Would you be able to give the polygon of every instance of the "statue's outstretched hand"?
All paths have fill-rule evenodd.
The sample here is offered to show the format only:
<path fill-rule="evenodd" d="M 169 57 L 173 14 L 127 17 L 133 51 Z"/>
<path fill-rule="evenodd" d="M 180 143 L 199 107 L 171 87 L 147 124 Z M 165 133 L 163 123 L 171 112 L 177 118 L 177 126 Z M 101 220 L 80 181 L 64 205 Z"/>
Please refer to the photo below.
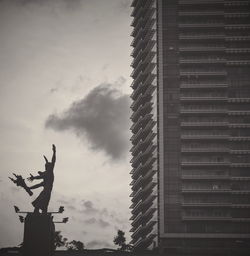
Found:
<path fill-rule="evenodd" d="M 57 151 L 56 150 L 56 147 L 53 143 L 52 148 L 53 152 Z"/>
<path fill-rule="evenodd" d="M 31 183 L 34 179 L 34 177 L 31 173 L 29 178 L 27 178 Z"/>

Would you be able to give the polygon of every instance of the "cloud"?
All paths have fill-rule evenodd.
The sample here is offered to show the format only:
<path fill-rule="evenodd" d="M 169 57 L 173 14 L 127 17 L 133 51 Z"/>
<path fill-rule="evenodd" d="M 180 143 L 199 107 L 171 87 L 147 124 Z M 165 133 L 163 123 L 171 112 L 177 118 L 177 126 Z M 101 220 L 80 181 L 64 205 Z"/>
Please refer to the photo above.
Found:
<path fill-rule="evenodd" d="M 111 244 L 104 241 L 97 240 L 93 240 L 89 242 L 86 244 L 87 249 L 88 248 L 103 248 L 112 247 L 112 246 Z"/>
<path fill-rule="evenodd" d="M 110 226 L 110 223 L 101 219 L 99 219 L 98 222 L 99 225 L 103 228 Z"/>
<path fill-rule="evenodd" d="M 83 201 L 83 205 L 84 209 L 81 211 L 84 212 L 86 214 L 93 214 L 98 213 L 98 209 L 97 209 L 93 207 L 93 203 L 92 202 L 88 200 L 89 201 L 84 201 L 83 199 L 82 203 Z"/>
<path fill-rule="evenodd" d="M 124 95 L 110 84 L 101 84 L 90 91 L 86 97 L 78 101 L 73 102 L 69 108 L 60 115 L 54 114 L 50 115 L 46 121 L 45 126 L 46 128 L 50 128 L 57 131 L 63 131 L 70 130 L 74 132 L 77 136 L 83 140 L 87 138 L 90 144 L 90 148 L 95 151 L 103 151 L 114 160 L 118 160 L 125 156 L 128 150 L 129 140 L 129 109 L 130 100 L 128 95 Z"/>
<path fill-rule="evenodd" d="M 86 224 L 94 224 L 98 221 L 94 218 L 91 218 L 84 221 Z"/>
<path fill-rule="evenodd" d="M 84 221 L 85 224 L 89 224 L 90 225 L 95 224 L 101 227 L 101 228 L 105 228 L 111 225 L 110 224 L 110 223 L 102 219 L 101 218 L 97 220 L 96 218 L 92 217 L 92 218 L 85 220 Z"/>
<path fill-rule="evenodd" d="M 64 4 L 65 7 L 70 8 L 70 9 L 79 7 L 83 2 L 83 0 L 52 0 L 54 1 L 48 0 L 15 0 L 14 2 L 18 4 L 24 5 L 25 6 L 29 4 L 37 4 L 41 5 L 54 3 L 59 4 Z"/>

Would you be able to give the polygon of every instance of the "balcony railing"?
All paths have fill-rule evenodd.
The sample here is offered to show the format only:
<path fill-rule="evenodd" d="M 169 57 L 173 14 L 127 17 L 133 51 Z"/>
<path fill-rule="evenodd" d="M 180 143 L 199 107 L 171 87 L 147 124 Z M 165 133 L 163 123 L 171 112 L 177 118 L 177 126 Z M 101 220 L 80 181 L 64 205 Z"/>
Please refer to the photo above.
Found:
<path fill-rule="evenodd" d="M 206 140 L 227 140 L 229 139 L 229 135 L 225 134 L 216 134 L 218 135 L 214 134 L 183 134 L 182 136 L 181 134 L 181 139 L 184 140 L 201 140 L 199 139 Z M 250 140 L 250 137 L 249 138 Z"/>
<path fill-rule="evenodd" d="M 179 23 L 179 28 L 213 28 L 224 27 L 224 23 Z"/>
<path fill-rule="evenodd" d="M 222 0 L 208 0 L 210 1 L 202 0 L 204 1 L 199 1 L 198 3 L 200 4 L 207 5 L 220 4 L 224 4 L 224 1 Z M 197 0 L 179 0 L 179 5 L 188 5 L 197 4 L 197 3 Z"/>
<path fill-rule="evenodd" d="M 214 194 L 219 193 L 230 193 L 233 191 L 229 188 L 222 188 L 218 189 L 206 188 L 182 188 L 182 192 L 185 193 L 216 193 Z"/>
<path fill-rule="evenodd" d="M 205 76 L 226 76 L 227 74 L 227 72 L 225 71 L 218 71 L 220 70 L 216 71 L 217 70 L 211 71 L 199 71 L 195 70 L 191 71 L 193 70 L 187 71 L 181 70 L 180 73 L 181 76 L 188 76 L 192 75 Z"/>
<path fill-rule="evenodd" d="M 198 33 L 194 34 L 190 34 L 192 33 L 188 34 L 180 33 L 179 35 L 179 39 L 182 40 L 187 40 L 185 39 L 192 40 L 204 40 L 209 39 L 220 40 L 225 38 L 226 37 L 225 34 L 197 34 Z"/>
<path fill-rule="evenodd" d="M 231 203 L 219 202 L 205 202 L 207 203 L 201 202 L 183 202 L 182 205 L 184 207 L 207 207 L 211 208 L 209 207 L 227 208 L 232 206 L 232 204 Z"/>
<path fill-rule="evenodd" d="M 189 221 L 187 220 L 208 221 L 223 221 L 223 222 L 227 221 L 231 221 L 232 219 L 232 217 L 228 216 L 185 216 L 185 215 L 181 218 L 184 220 Z"/>
<path fill-rule="evenodd" d="M 180 62 L 182 64 L 218 64 L 216 63 L 224 64 L 226 63 L 226 59 L 208 59 L 210 58 L 204 59 L 206 58 L 202 59 L 201 58 L 199 59 L 190 59 L 184 58 L 186 59 L 180 59 L 179 63 Z"/>
<path fill-rule="evenodd" d="M 190 17 L 197 16 L 224 16 L 224 12 L 222 11 L 198 11 L 200 12 L 194 11 L 179 11 L 179 16 L 192 16 Z"/>
<path fill-rule="evenodd" d="M 143 205 L 143 201 L 141 200 L 138 202 L 136 202 L 131 205 L 131 207 L 133 207 L 132 211 L 131 211 L 133 215 L 135 215 L 139 213 Z"/>
<path fill-rule="evenodd" d="M 231 136 L 230 139 L 229 137 L 230 141 L 249 141 L 250 139 L 250 135 L 248 136 Z"/>
<path fill-rule="evenodd" d="M 193 84 L 187 83 L 181 83 L 180 88 L 224 88 L 228 87 L 228 84 L 224 83 L 220 83 L 216 82 L 218 83 L 214 82 L 216 83 L 198 83 L 194 84 L 193 82 Z"/>
<path fill-rule="evenodd" d="M 212 121 L 214 122 L 206 121 L 208 122 L 202 121 L 181 121 L 181 126 L 184 127 L 226 127 L 230 124 L 228 122 L 218 121 Z"/>
<path fill-rule="evenodd" d="M 230 162 L 225 161 L 221 162 L 219 162 L 213 161 L 215 162 L 209 161 L 208 162 L 202 161 L 182 161 L 181 164 L 181 166 L 208 166 L 230 166 Z"/>
<path fill-rule="evenodd" d="M 227 114 L 229 110 L 216 108 L 212 109 L 213 108 L 208 109 L 204 109 L 200 108 L 201 109 L 196 108 L 190 109 L 192 108 L 181 108 L 180 113 L 183 114 Z"/>
<path fill-rule="evenodd" d="M 226 51 L 226 48 L 222 46 L 205 46 L 199 47 L 191 46 L 193 47 L 189 46 L 191 47 L 179 47 L 179 51 L 182 52 L 207 52 L 211 51 L 214 52 L 218 52 L 216 51 L 222 52 Z"/>
<path fill-rule="evenodd" d="M 230 178 L 230 176 L 226 175 L 182 175 L 181 178 L 185 180 L 229 180 Z"/>
<path fill-rule="evenodd" d="M 135 218 L 131 224 L 132 226 L 132 230 L 131 228 L 130 232 L 134 232 L 138 227 L 139 224 L 140 226 L 142 219 L 142 213 L 139 213 L 136 218 Z"/>

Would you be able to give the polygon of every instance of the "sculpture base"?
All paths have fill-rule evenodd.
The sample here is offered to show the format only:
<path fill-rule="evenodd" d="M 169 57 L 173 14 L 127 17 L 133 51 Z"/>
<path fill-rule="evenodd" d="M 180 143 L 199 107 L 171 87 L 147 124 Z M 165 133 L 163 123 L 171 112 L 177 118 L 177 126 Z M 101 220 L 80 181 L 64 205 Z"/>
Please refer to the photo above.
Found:
<path fill-rule="evenodd" d="M 24 228 L 23 252 L 23 256 L 52 256 L 54 252 L 54 241 L 55 227 L 53 222 L 53 218 L 50 214 L 28 213 L 25 219 Z"/>

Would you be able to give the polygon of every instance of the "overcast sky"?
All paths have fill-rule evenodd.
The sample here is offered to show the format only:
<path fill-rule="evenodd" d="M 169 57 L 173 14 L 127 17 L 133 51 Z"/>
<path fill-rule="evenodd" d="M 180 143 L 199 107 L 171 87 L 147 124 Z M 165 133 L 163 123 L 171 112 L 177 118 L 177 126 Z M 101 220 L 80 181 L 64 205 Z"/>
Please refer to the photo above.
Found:
<path fill-rule="evenodd" d="M 60 205 L 66 206 L 64 214 L 54 218 L 69 217 L 69 224 L 56 224 L 56 230 L 61 230 L 63 235 L 69 239 L 80 240 L 89 248 L 113 247 L 113 240 L 118 228 L 124 230 L 129 241 L 130 194 L 129 133 L 129 105 L 131 61 L 130 52 L 131 34 L 130 0 L 0 0 L 0 125 L 1 144 L 0 149 L 1 166 L 0 175 L 0 247 L 13 246 L 22 243 L 23 227 L 13 209 L 13 204 L 24 210 L 32 210 L 31 203 L 41 190 L 34 191 L 35 196 L 31 197 L 23 190 L 17 187 L 7 179 L 13 171 L 28 178 L 30 172 L 44 171 L 43 153 L 50 158 L 52 153 L 51 148 L 53 142 L 57 147 L 57 161 L 55 169 L 55 181 L 49 210 L 57 210 Z"/>

